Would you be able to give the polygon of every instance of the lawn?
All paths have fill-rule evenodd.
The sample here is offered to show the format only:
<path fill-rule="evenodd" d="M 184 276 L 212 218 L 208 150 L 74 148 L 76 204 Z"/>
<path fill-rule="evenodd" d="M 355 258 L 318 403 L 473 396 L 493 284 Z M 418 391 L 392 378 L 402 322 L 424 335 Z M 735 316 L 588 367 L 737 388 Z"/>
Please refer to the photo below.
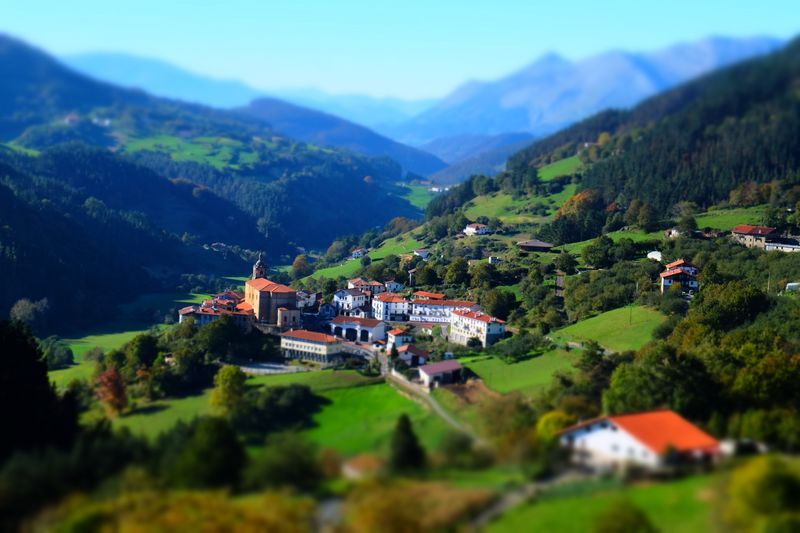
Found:
<path fill-rule="evenodd" d="M 498 217 L 502 222 L 511 224 L 538 223 L 546 221 L 567 199 L 575 193 L 577 185 L 569 183 L 561 192 L 551 195 L 531 197 L 527 196 L 516 199 L 505 193 L 497 193 L 477 197 L 470 202 L 464 212 L 467 218 L 474 220 L 481 216 L 489 218 Z M 549 209 L 546 216 L 525 212 L 523 208 L 537 204 L 543 204 Z"/>
<path fill-rule="evenodd" d="M 550 335 L 553 340 L 560 343 L 569 341 L 578 342 L 589 340 L 595 340 L 602 346 L 614 351 L 637 350 L 650 340 L 656 327 L 666 320 L 665 316 L 657 310 L 641 306 L 630 306 L 609 311 L 581 321 L 556 331 Z"/>
<path fill-rule="evenodd" d="M 414 206 L 422 210 L 424 210 L 433 198 L 436 195 L 430 191 L 427 187 L 419 185 L 409 185 L 403 184 L 402 187 L 407 191 L 401 196 Z"/>
<path fill-rule="evenodd" d="M 581 162 L 578 155 L 574 155 L 549 164 L 538 169 L 538 176 L 541 181 L 550 181 L 559 177 L 573 174 L 581 167 Z"/>
<path fill-rule="evenodd" d="M 168 135 L 159 135 L 144 138 L 132 139 L 125 144 L 125 151 L 132 152 L 147 150 L 164 152 L 169 153 L 171 158 L 176 161 L 191 161 L 209 164 L 219 169 L 223 169 L 227 167 L 236 168 L 241 164 L 251 164 L 256 162 L 258 158 L 257 154 L 242 142 L 223 137 L 199 137 L 187 140 Z"/>
<path fill-rule="evenodd" d="M 315 427 L 306 432 L 310 439 L 322 447 L 331 447 L 346 456 L 366 452 L 388 454 L 390 437 L 399 416 L 405 413 L 411 418 L 414 429 L 424 446 L 429 449 L 437 447 L 447 427 L 440 418 L 412 400 L 405 397 L 384 382 L 365 386 L 331 389 L 320 393 L 332 402 L 314 416 Z"/>
<path fill-rule="evenodd" d="M 114 427 L 126 427 L 134 434 L 153 439 L 163 432 L 171 428 L 180 421 L 189 421 L 195 418 L 210 413 L 209 401 L 211 389 L 207 389 L 201 394 L 177 398 L 172 398 L 160 400 L 143 405 L 138 410 L 113 420 Z"/>
<path fill-rule="evenodd" d="M 625 238 L 630 239 L 635 242 L 654 241 L 660 241 L 664 238 L 663 231 L 645 232 L 638 229 L 632 229 L 625 231 L 616 231 L 606 234 L 612 241 L 617 242 L 621 239 Z M 587 240 L 561 245 L 555 249 L 559 251 L 566 251 L 574 255 L 580 255 L 585 247 L 589 245 L 594 239 Z"/>
<path fill-rule="evenodd" d="M 595 518 L 620 497 L 627 498 L 644 511 L 659 530 L 675 533 L 713 531 L 711 501 L 715 476 L 698 476 L 677 481 L 629 487 L 596 492 L 581 496 L 548 498 L 512 509 L 487 527 L 489 532 L 498 533 L 525 531 L 583 532 L 592 530 Z"/>
<path fill-rule="evenodd" d="M 549 384 L 554 373 L 559 370 L 568 370 L 572 368 L 571 354 L 562 350 L 552 350 L 541 355 L 524 361 L 510 364 L 493 357 L 477 357 L 473 359 L 461 359 L 462 364 L 480 377 L 490 389 L 502 393 L 520 391 L 526 394 L 531 394 Z"/>

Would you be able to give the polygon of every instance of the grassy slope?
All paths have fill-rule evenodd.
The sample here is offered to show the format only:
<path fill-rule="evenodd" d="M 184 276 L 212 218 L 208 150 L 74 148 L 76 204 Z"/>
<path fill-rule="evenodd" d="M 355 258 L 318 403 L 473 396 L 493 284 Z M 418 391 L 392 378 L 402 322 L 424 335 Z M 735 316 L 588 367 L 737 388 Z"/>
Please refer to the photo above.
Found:
<path fill-rule="evenodd" d="M 626 497 L 643 510 L 659 530 L 677 533 L 711 531 L 712 525 L 710 497 L 714 478 L 710 476 L 699 476 L 667 483 L 637 486 L 579 496 L 548 499 L 524 505 L 511 510 L 489 526 L 488 531 L 496 533 L 527 531 L 580 532 L 591 531 L 596 517 L 620 497 Z"/>
<path fill-rule="evenodd" d="M 387 452 L 389 439 L 395 423 L 400 414 L 407 413 L 411 418 L 415 428 L 423 443 L 430 448 L 437 445 L 446 428 L 440 419 L 413 401 L 404 397 L 380 380 L 364 377 L 353 371 L 327 371 L 252 377 L 247 382 L 253 386 L 276 386 L 294 383 L 306 384 L 316 392 L 330 401 L 313 418 L 316 426 L 304 432 L 321 447 L 330 447 L 345 455 L 371 451 L 382 453 Z M 115 426 L 127 427 L 137 434 L 153 438 L 179 421 L 187 421 L 210 412 L 209 407 L 210 388 L 201 394 L 189 397 L 160 400 L 144 406 L 138 411 L 115 420 Z"/>
<path fill-rule="evenodd" d="M 580 168 L 581 162 L 578 155 L 575 155 L 552 163 L 538 169 L 538 176 L 541 181 L 549 181 L 562 176 L 570 175 Z"/>
<path fill-rule="evenodd" d="M 75 365 L 65 369 L 50 371 L 49 376 L 57 387 L 63 387 L 73 380 L 90 378 L 94 365 L 84 359 L 84 354 L 94 347 L 100 347 L 106 352 L 120 347 L 139 334 L 146 332 L 153 323 L 156 310 L 164 310 L 202 301 L 209 295 L 185 293 L 148 293 L 140 296 L 132 302 L 120 306 L 120 316 L 112 322 L 97 328 L 83 336 L 73 336 L 66 339 L 75 356 Z"/>
<path fill-rule="evenodd" d="M 709 227 L 726 231 L 731 229 L 738 224 L 761 224 L 766 205 L 743 208 L 736 208 L 710 211 L 697 216 L 696 221 L 699 228 Z"/>
<path fill-rule="evenodd" d="M 514 224 L 543 222 L 550 216 L 571 196 L 576 193 L 577 185 L 569 183 L 560 193 L 538 197 L 525 196 L 516 199 L 505 193 L 496 193 L 489 195 L 477 197 L 470 202 L 464 212 L 465 216 L 472 220 L 482 216 L 491 218 L 496 217 L 505 223 L 510 223 Z M 525 207 L 536 203 L 542 203 L 548 206 L 548 217 L 541 216 L 519 211 Z"/>
<path fill-rule="evenodd" d="M 236 168 L 241 164 L 247 164 L 257 162 L 257 154 L 243 143 L 230 138 L 220 137 L 199 137 L 187 140 L 168 135 L 159 135 L 150 137 L 132 139 L 125 144 L 125 150 L 131 152 L 146 150 L 161 151 L 168 152 L 174 161 L 191 161 L 210 164 L 218 169 L 223 169 L 227 167 Z"/>
<path fill-rule="evenodd" d="M 378 247 L 368 253 L 369 257 L 374 260 L 382 259 L 390 254 L 399 255 L 410 252 L 423 246 L 423 243 L 413 237 L 413 233 L 387 239 Z M 348 259 L 343 263 L 339 265 L 318 270 L 313 273 L 310 277 L 316 278 L 323 277 L 327 278 L 350 277 L 362 266 L 359 260 Z"/>
<path fill-rule="evenodd" d="M 419 185 L 404 185 L 403 186 L 407 191 L 402 197 L 414 206 L 422 210 L 424 210 L 433 198 L 434 195 L 427 187 Z"/>
<path fill-rule="evenodd" d="M 563 350 L 552 350 L 540 356 L 517 363 L 508 364 L 499 359 L 492 357 L 477 357 L 472 360 L 462 360 L 463 364 L 480 377 L 488 387 L 498 392 L 503 393 L 518 391 L 529 394 L 534 392 L 549 384 L 554 373 L 558 370 L 567 370 L 572 367 L 571 356 Z"/>
<path fill-rule="evenodd" d="M 665 320 L 664 315 L 658 311 L 640 306 L 633 306 L 616 309 L 576 323 L 553 333 L 551 337 L 557 342 L 595 340 L 602 346 L 615 351 L 637 350 L 652 338 L 652 331 Z"/>

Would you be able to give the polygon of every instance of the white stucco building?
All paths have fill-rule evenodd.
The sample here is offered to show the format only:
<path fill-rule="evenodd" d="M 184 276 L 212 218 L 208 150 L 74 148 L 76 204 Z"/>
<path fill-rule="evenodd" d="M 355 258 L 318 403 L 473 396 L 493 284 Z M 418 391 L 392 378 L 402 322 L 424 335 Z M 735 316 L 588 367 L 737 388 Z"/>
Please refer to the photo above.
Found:
<path fill-rule="evenodd" d="M 344 355 L 342 340 L 330 335 L 304 330 L 292 330 L 281 334 L 281 350 L 284 357 L 288 359 L 297 359 L 327 364 L 333 362 Z"/>
<path fill-rule="evenodd" d="M 451 323 L 451 313 L 457 309 L 478 310 L 479 306 L 475 302 L 463 300 L 431 300 L 417 299 L 412 302 L 411 307 L 410 321 L 418 322 L 439 323 Z"/>
<path fill-rule="evenodd" d="M 630 464 L 656 470 L 666 466 L 667 452 L 672 451 L 685 460 L 694 461 L 710 461 L 720 453 L 718 441 L 671 410 L 658 410 L 646 412 L 595 418 L 564 429 L 560 434 L 560 444 L 571 451 L 572 462 L 600 469 L 615 468 Z"/>
<path fill-rule="evenodd" d="M 333 303 L 338 312 L 345 311 L 350 311 L 364 306 L 367 302 L 367 295 L 358 289 L 343 289 L 334 293 Z"/>
<path fill-rule="evenodd" d="M 374 318 L 381 320 L 407 320 L 410 310 L 410 306 L 411 302 L 401 295 L 390 293 L 382 293 L 373 298 L 372 303 L 372 310 Z"/>
<path fill-rule="evenodd" d="M 482 346 L 486 347 L 503 338 L 505 334 L 505 322 L 501 320 L 479 311 L 474 311 L 457 309 L 452 311 L 450 326 L 449 340 L 454 343 L 466 346 L 471 338 L 476 338 L 481 342 Z"/>

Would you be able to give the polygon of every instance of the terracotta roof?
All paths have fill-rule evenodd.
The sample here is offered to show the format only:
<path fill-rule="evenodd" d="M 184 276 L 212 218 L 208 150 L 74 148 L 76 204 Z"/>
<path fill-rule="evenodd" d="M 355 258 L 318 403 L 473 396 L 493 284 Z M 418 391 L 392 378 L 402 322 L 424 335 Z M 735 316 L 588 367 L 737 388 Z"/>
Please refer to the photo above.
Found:
<path fill-rule="evenodd" d="M 562 430 L 560 434 L 568 433 L 606 419 L 629 434 L 642 444 L 655 453 L 661 454 L 671 448 L 680 452 L 699 451 L 717 452 L 719 448 L 719 442 L 714 438 L 673 411 L 668 409 L 606 417 L 600 417 L 586 421 Z"/>
<path fill-rule="evenodd" d="M 399 329 L 393 329 L 387 332 L 389 333 L 387 334 L 396 335 L 394 336 L 406 334 L 406 331 L 398 328 Z"/>
<path fill-rule="evenodd" d="M 765 227 L 749 225 L 738 225 L 732 229 L 732 233 L 744 234 L 748 235 L 759 236 L 764 236 L 773 234 L 776 232 L 776 228 L 770 227 Z"/>
<path fill-rule="evenodd" d="M 484 313 L 475 311 L 460 310 L 458 309 L 453 311 L 453 313 L 459 316 L 480 321 L 486 323 L 504 323 L 504 321 L 496 318 Z"/>
<path fill-rule="evenodd" d="M 355 296 L 367 296 L 360 289 L 356 288 L 351 288 L 353 289 L 341 289 L 335 292 L 336 296 L 337 295 L 341 293 L 344 293 L 348 295 Z"/>
<path fill-rule="evenodd" d="M 419 367 L 420 372 L 424 372 L 426 375 L 431 376 L 439 374 L 447 373 L 463 369 L 462 365 L 457 360 L 447 360 L 428 364 Z"/>
<path fill-rule="evenodd" d="M 694 266 L 685 259 L 682 258 L 666 265 L 666 269 L 672 269 L 681 266 L 693 267 Z"/>
<path fill-rule="evenodd" d="M 427 299 L 440 300 L 445 298 L 445 294 L 441 293 L 437 293 L 425 291 L 417 291 L 412 294 L 419 297 Z"/>
<path fill-rule="evenodd" d="M 333 336 L 322 333 L 314 332 L 306 330 L 291 330 L 281 334 L 281 337 L 285 337 L 295 339 L 328 344 L 338 343 L 340 340 Z"/>
<path fill-rule="evenodd" d="M 695 276 L 684 267 L 677 267 L 679 268 L 674 268 L 661 273 L 660 274 L 660 278 L 666 278 L 681 274 L 685 274 L 693 277 Z"/>
<path fill-rule="evenodd" d="M 365 327 L 372 328 L 378 326 L 383 322 L 381 320 L 366 318 L 347 316 L 337 316 L 331 321 L 335 324 L 355 323 Z"/>
<path fill-rule="evenodd" d="M 430 352 L 417 347 L 412 344 L 407 344 L 397 348 L 398 353 L 404 353 L 408 352 L 412 354 L 412 355 L 416 355 L 420 357 L 428 358 Z"/>
<path fill-rule="evenodd" d="M 293 293 L 297 291 L 287 286 L 269 280 L 265 278 L 258 278 L 245 281 L 247 285 L 261 292 Z"/>
<path fill-rule="evenodd" d="M 467 225 L 468 228 L 484 228 L 488 227 L 487 225 L 478 223 L 472 223 Z"/>
<path fill-rule="evenodd" d="M 461 300 L 415 300 L 412 305 L 438 306 L 441 307 L 452 307 L 456 308 L 460 307 L 471 308 L 477 306 L 477 303 L 471 301 Z"/>
<path fill-rule="evenodd" d="M 397 294 L 391 293 L 379 293 L 375 298 L 375 300 L 387 303 L 393 303 L 408 302 L 403 296 Z"/>

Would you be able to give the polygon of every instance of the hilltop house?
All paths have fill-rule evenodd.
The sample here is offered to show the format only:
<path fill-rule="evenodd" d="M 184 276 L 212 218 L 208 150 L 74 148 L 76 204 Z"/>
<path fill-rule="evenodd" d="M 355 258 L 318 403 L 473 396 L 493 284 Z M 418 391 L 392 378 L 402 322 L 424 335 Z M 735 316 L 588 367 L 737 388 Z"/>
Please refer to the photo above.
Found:
<path fill-rule="evenodd" d="M 666 265 L 666 270 L 660 274 L 661 285 L 660 290 L 662 294 L 675 284 L 680 284 L 683 293 L 695 293 L 699 288 L 699 283 L 698 278 L 699 272 L 698 268 L 684 259 L 680 259 Z"/>
<path fill-rule="evenodd" d="M 466 346 L 472 337 L 478 339 L 483 347 L 491 345 L 504 337 L 505 333 L 505 322 L 499 319 L 478 311 L 456 309 L 452 311 L 452 319 L 450 323 L 450 329 L 449 340 L 454 343 Z"/>
<path fill-rule="evenodd" d="M 406 286 L 402 283 L 398 282 L 394 280 L 387 280 L 384 284 L 386 291 L 394 293 L 403 290 Z"/>
<path fill-rule="evenodd" d="M 662 469 L 675 459 L 697 462 L 706 462 L 718 456 L 720 452 L 719 442 L 671 410 L 657 410 L 648 412 L 611 416 L 604 416 L 585 421 L 562 430 L 559 439 L 561 446 L 569 450 L 573 462 L 594 468 L 616 468 L 629 463 L 653 470 Z"/>
<path fill-rule="evenodd" d="M 421 258 L 426 262 L 430 255 L 430 252 L 426 249 L 415 249 L 414 251 L 413 249 L 413 254 Z"/>
<path fill-rule="evenodd" d="M 517 247 L 523 251 L 532 252 L 550 252 L 554 246 L 554 244 L 539 240 L 540 239 L 530 239 L 528 240 L 520 241 L 516 243 Z"/>
<path fill-rule="evenodd" d="M 361 278 L 354 278 L 349 280 L 348 281 L 348 289 L 357 289 L 363 292 L 369 292 L 374 295 L 387 291 L 385 285 L 377 281 L 368 281 Z"/>
<path fill-rule="evenodd" d="M 487 225 L 478 223 L 470 223 L 464 228 L 463 233 L 468 236 L 482 235 L 486 235 L 490 233 L 489 227 Z"/>
<path fill-rule="evenodd" d="M 351 258 L 354 259 L 360 259 L 364 257 L 368 252 L 365 248 L 355 248 L 351 253 Z"/>
<path fill-rule="evenodd" d="M 779 233 L 776 228 L 770 227 L 765 227 L 749 225 L 736 225 L 731 232 L 731 237 L 737 242 L 749 248 L 758 248 L 765 249 L 767 241 L 778 237 Z"/>
<path fill-rule="evenodd" d="M 373 316 L 377 319 L 394 321 L 407 320 L 410 308 L 410 302 L 404 297 L 400 295 L 391 293 L 383 293 L 376 296 L 372 301 L 372 308 Z"/>
<path fill-rule="evenodd" d="M 331 335 L 304 330 L 291 330 L 281 334 L 281 350 L 284 357 L 288 359 L 296 359 L 326 364 L 332 363 L 344 356 L 343 344 L 341 340 Z"/>

